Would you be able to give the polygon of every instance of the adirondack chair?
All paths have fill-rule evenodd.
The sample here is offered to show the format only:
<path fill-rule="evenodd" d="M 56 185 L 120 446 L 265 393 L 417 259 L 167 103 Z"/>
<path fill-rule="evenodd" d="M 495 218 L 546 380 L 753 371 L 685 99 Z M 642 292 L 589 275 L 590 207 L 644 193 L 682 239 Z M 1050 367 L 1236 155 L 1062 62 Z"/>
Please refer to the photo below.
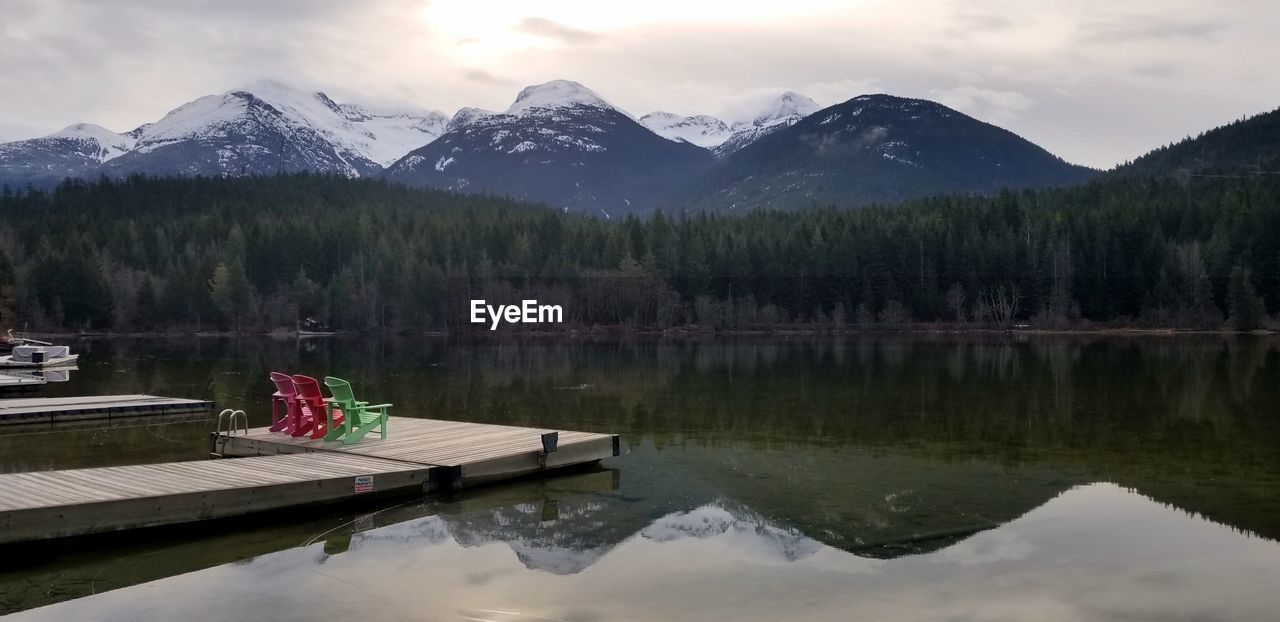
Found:
<path fill-rule="evenodd" d="M 296 392 L 292 379 L 289 375 L 277 372 L 270 372 L 270 379 L 277 389 L 271 396 L 271 406 L 272 422 L 269 429 L 273 432 L 285 431 L 291 433 L 294 428 L 300 424 L 301 409 L 296 399 Z"/>
<path fill-rule="evenodd" d="M 311 377 L 303 375 L 293 375 L 292 380 L 296 394 L 296 399 L 303 413 L 301 418 L 302 424 L 291 431 L 292 436 L 299 437 L 310 433 L 312 439 L 325 438 L 327 433 L 344 422 L 346 411 L 341 409 L 329 409 L 328 401 L 321 392 L 318 381 Z"/>
<path fill-rule="evenodd" d="M 393 404 L 371 404 L 356 399 L 348 381 L 334 377 L 324 377 L 324 383 L 332 395 L 330 403 L 331 409 L 340 409 L 347 415 L 343 421 L 334 423 L 325 437 L 326 441 L 341 440 L 344 445 L 356 442 L 373 430 L 378 429 L 381 439 L 387 438 L 387 410 Z"/>

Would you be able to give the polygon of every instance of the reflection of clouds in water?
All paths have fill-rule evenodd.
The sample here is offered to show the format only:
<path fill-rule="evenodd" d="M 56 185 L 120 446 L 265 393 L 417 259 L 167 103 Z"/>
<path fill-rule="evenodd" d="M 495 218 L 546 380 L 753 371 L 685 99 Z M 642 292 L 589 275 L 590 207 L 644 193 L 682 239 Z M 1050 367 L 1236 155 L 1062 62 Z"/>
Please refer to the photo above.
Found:
<path fill-rule="evenodd" d="M 366 544 L 318 563 L 319 545 L 264 556 L 249 565 L 226 565 L 15 615 L 15 620 L 137 620 L 337 619 L 347 615 L 379 619 L 457 619 L 462 612 L 507 612 L 504 617 L 470 616 L 494 620 L 571 619 L 647 620 L 666 619 L 814 620 L 891 619 L 1022 620 L 1164 619 L 1271 620 L 1280 604 L 1280 545 L 1214 524 L 1108 484 L 1073 488 L 1020 518 L 933 553 L 883 560 L 864 559 L 769 524 L 750 512 L 715 504 L 661 517 L 574 575 L 527 571 L 511 549 L 537 542 L 524 536 L 505 542 L 500 531 L 486 532 L 489 542 L 467 547 L 455 537 L 438 538 L 439 517 L 429 517 L 360 534 Z M 406 546 L 392 535 L 431 543 L 427 546 Z M 554 538 L 541 543 L 555 549 Z"/>
<path fill-rule="evenodd" d="M 996 529 L 993 533 L 980 534 L 960 542 L 929 556 L 931 560 L 940 563 L 949 563 L 970 566 L 1005 561 L 1017 561 L 1026 559 L 1034 550 L 1034 545 L 1022 534 L 1004 532 Z"/>

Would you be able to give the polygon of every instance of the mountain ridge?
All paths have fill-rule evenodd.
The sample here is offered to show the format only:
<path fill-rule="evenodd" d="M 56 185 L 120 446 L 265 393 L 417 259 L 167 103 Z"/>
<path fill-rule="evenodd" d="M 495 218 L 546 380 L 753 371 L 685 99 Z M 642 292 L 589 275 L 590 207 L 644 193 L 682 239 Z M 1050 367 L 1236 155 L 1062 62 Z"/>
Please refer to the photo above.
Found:
<path fill-rule="evenodd" d="M 990 194 L 1001 189 L 1075 184 L 1091 178 L 1097 172 L 1067 162 L 1008 130 L 986 123 L 932 101 L 881 94 L 862 95 L 818 111 L 788 127 L 765 136 L 722 159 L 683 194 L 672 199 L 675 204 L 692 209 L 750 209 L 758 207 L 795 207 L 812 204 L 832 204 L 850 207 L 875 203 L 893 203 L 935 194 L 956 193 Z"/>
<path fill-rule="evenodd" d="M 388 167 L 382 176 L 401 183 L 459 191 L 495 193 L 605 216 L 642 210 L 711 164 L 711 152 L 693 145 L 665 140 L 579 83 L 559 80 L 523 88 L 505 113 L 481 116 L 462 123 Z"/>
<path fill-rule="evenodd" d="M 1172 175 L 1271 172 L 1280 170 L 1280 107 L 1269 111 L 1248 116 L 1152 150 L 1107 172 L 1114 176 L 1159 176 Z"/>

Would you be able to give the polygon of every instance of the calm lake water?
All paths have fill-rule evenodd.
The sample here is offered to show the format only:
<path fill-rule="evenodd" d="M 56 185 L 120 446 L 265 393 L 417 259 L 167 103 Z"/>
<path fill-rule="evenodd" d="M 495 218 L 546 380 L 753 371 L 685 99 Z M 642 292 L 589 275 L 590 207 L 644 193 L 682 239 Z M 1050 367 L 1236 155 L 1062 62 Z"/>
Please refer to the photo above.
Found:
<path fill-rule="evenodd" d="M 341 376 L 400 415 L 622 433 L 626 454 L 592 469 L 435 498 L 401 500 L 357 508 L 305 510 L 235 521 L 0 551 L 0 611 L 20 620 L 267 620 L 371 619 L 466 620 L 1276 620 L 1280 612 L 1280 340 L 1204 337 L 976 337 L 952 336 L 548 343 L 457 345 L 430 339 L 292 341 L 263 339 L 97 340 L 75 343 L 83 362 L 68 382 L 48 386 L 44 394 L 146 393 L 207 398 L 249 410 L 252 425 L 266 425 L 270 370 Z M 116 428 L 0 433 L 0 472 L 205 458 L 210 421 L 189 421 Z"/>

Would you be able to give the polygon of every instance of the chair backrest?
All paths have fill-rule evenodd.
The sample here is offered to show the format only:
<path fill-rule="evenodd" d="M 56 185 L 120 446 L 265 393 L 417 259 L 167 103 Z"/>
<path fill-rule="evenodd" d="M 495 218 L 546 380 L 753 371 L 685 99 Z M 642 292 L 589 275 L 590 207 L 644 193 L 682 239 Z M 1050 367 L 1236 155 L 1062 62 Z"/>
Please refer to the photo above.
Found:
<path fill-rule="evenodd" d="M 334 400 L 339 402 L 354 403 L 356 400 L 349 382 L 345 380 L 330 376 L 324 377 L 324 383 L 331 393 Z"/>
<path fill-rule="evenodd" d="M 296 392 L 297 396 L 307 401 L 323 401 L 323 395 L 320 390 L 318 381 L 311 377 L 303 375 L 294 375 L 292 379 Z"/>
<path fill-rule="evenodd" d="M 295 388 L 291 376 L 278 372 L 270 372 L 270 379 L 277 388 L 277 392 L 286 397 L 293 397 L 295 394 Z"/>

